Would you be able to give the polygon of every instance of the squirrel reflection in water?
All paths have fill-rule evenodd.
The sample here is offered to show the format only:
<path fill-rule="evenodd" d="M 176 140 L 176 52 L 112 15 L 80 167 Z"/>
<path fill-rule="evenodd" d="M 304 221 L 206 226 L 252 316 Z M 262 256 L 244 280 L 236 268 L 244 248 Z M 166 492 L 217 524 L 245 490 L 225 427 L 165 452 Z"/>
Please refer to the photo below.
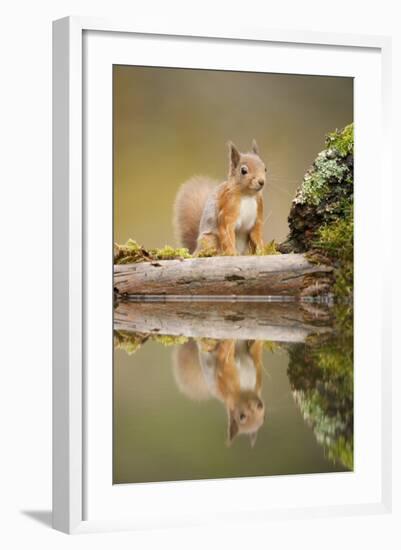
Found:
<path fill-rule="evenodd" d="M 203 400 L 212 396 L 222 402 L 225 406 L 228 418 L 227 443 L 230 444 L 237 435 L 246 434 L 250 439 L 251 447 L 255 444 L 258 431 L 263 424 L 265 416 L 265 406 L 261 396 L 262 384 L 262 354 L 263 342 L 252 340 L 226 340 L 200 339 L 196 341 L 189 341 L 175 350 L 174 361 L 174 371 L 177 384 L 181 391 L 190 398 L 194 400 Z"/>

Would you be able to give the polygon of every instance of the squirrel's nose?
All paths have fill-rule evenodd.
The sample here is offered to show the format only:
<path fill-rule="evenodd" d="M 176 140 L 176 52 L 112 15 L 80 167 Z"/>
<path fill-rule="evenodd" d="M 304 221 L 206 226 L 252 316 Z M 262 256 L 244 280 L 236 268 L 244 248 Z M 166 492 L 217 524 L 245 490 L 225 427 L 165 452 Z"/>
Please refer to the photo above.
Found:
<path fill-rule="evenodd" d="M 258 180 L 259 186 L 262 188 L 263 187 L 265 182 L 264 179 L 260 179 Z"/>

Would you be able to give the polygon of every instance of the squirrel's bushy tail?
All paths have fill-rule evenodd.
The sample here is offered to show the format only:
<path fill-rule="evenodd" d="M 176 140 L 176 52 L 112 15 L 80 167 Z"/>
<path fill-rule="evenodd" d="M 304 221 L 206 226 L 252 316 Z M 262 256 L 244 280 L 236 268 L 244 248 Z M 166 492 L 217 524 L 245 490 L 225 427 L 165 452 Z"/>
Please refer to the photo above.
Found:
<path fill-rule="evenodd" d="M 201 368 L 199 357 L 198 347 L 195 341 L 191 340 L 176 348 L 173 352 L 173 372 L 176 383 L 180 391 L 190 399 L 198 401 L 205 400 L 210 398 L 210 393 Z"/>
<path fill-rule="evenodd" d="M 177 194 L 174 205 L 174 225 L 177 238 L 183 247 L 187 247 L 191 254 L 196 250 L 200 221 L 207 198 L 212 189 L 216 186 L 217 182 L 203 176 L 194 176 L 182 185 Z"/>

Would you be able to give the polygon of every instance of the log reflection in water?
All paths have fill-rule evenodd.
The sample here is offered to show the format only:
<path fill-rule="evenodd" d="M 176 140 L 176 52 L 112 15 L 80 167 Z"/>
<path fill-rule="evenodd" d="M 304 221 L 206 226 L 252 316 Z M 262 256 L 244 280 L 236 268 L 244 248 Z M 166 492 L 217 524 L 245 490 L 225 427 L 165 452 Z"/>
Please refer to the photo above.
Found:
<path fill-rule="evenodd" d="M 309 335 L 327 333 L 331 332 L 331 310 L 327 305 L 290 302 L 265 303 L 253 302 L 247 303 L 225 302 L 192 302 L 142 303 L 118 302 L 114 314 L 114 329 L 120 331 L 148 334 L 225 339 L 266 340 L 285 342 L 304 342 Z"/>

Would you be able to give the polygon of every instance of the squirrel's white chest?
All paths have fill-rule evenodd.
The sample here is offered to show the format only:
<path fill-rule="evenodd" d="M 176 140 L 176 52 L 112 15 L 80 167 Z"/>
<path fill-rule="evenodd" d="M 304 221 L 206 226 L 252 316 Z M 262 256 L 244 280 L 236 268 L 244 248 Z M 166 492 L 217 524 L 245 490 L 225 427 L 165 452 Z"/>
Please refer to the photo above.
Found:
<path fill-rule="evenodd" d="M 236 225 L 236 230 L 239 232 L 244 232 L 248 233 L 252 228 L 255 224 L 257 215 L 257 203 L 256 198 L 252 197 L 244 197 L 241 199 L 239 215 Z"/>
<path fill-rule="evenodd" d="M 248 248 L 248 239 L 250 230 L 252 229 L 256 222 L 257 212 L 257 203 L 256 198 L 250 197 L 243 197 L 241 200 L 239 215 L 237 220 L 235 229 L 236 231 L 236 249 L 238 254 L 245 254 Z"/>
<path fill-rule="evenodd" d="M 255 365 L 250 355 L 247 342 L 243 341 L 239 341 L 236 343 L 235 364 L 237 370 L 239 378 L 239 382 L 241 391 L 245 391 L 249 390 L 252 391 L 256 389 L 257 379 L 257 374 Z"/>

